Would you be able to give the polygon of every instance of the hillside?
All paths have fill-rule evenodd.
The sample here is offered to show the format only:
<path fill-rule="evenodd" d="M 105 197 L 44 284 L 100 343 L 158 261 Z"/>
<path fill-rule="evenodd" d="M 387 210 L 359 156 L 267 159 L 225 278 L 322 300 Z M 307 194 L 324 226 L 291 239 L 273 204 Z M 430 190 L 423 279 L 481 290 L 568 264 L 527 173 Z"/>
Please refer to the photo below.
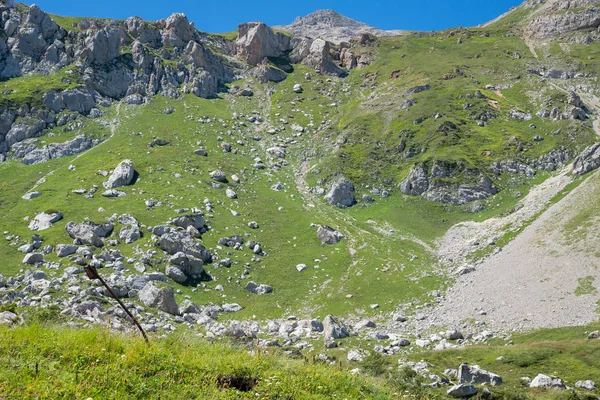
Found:
<path fill-rule="evenodd" d="M 304 358 L 319 353 L 350 361 L 346 367 L 367 369 L 373 355 L 397 365 L 425 353 L 436 361 L 434 379 L 413 363 L 412 369 L 442 388 L 457 380 L 438 368 L 460 363 L 458 353 L 437 355 L 430 350 L 467 349 L 465 361 L 484 363 L 510 377 L 510 386 L 537 397 L 547 392 L 527 391 L 510 368 L 529 366 L 522 360 L 508 366 L 495 361 L 497 350 L 476 350 L 489 343 L 502 347 L 524 332 L 545 328 L 559 329 L 531 334 L 536 345 L 558 335 L 561 349 L 584 348 L 595 355 L 599 341 L 584 341 L 596 327 L 600 302 L 596 218 L 600 157 L 598 1 L 527 1 L 486 26 L 388 36 L 327 9 L 297 20 L 285 34 L 258 22 L 240 24 L 235 35 L 202 33 L 181 13 L 150 23 L 134 16 L 123 21 L 53 16 L 34 6 L 0 4 L 0 208 L 4 239 L 0 243 L 0 322 L 15 325 L 39 319 L 85 328 L 95 325 L 130 334 L 135 327 L 98 280 L 89 280 L 84 269 L 95 268 L 154 340 L 163 335 L 200 336 L 210 340 L 240 340 L 262 349 L 280 347 Z M 551 374 L 570 380 L 598 379 L 597 366 L 568 372 L 575 359 L 549 368 L 537 349 L 526 375 Z M 380 399 L 399 389 L 387 383 L 372 389 Z M 338 43 L 348 27 L 369 33 Z M 350 384 L 341 381 L 353 399 L 366 383 Z M 319 391 L 294 382 L 305 390 L 318 399 Z"/>

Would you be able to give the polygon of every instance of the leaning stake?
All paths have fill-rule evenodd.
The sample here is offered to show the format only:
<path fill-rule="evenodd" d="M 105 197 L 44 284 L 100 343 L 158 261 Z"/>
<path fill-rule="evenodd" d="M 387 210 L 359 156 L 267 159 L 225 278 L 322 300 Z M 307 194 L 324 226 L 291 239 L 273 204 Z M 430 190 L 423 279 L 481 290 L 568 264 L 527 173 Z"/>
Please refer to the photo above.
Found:
<path fill-rule="evenodd" d="M 131 319 L 140 331 L 144 338 L 147 344 L 149 342 L 147 336 L 145 332 L 137 320 L 130 312 L 120 299 L 116 295 L 106 282 L 102 278 L 98 273 L 95 267 L 91 266 L 85 266 L 84 269 L 87 275 L 90 280 L 98 279 L 101 282 L 111 295 L 118 303 Z"/>

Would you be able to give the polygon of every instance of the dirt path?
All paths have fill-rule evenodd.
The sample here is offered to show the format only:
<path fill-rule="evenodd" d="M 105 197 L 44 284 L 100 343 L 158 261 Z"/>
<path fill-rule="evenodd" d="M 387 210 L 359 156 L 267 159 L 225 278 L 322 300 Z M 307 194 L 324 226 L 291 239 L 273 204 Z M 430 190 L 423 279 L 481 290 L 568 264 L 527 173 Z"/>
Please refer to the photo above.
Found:
<path fill-rule="evenodd" d="M 436 309 L 432 311 L 427 320 L 417 324 L 421 330 L 433 326 L 446 326 L 461 327 L 465 321 L 485 321 L 485 329 L 508 331 L 515 330 L 527 330 L 543 327 L 553 327 L 583 325 L 599 319 L 598 308 L 600 284 L 600 271 L 597 261 L 597 245 L 600 234 L 599 217 L 593 218 L 596 200 L 600 191 L 600 171 L 596 171 L 570 193 L 547 210 L 501 251 L 478 266 L 475 272 L 461 276 Z M 551 183 L 558 189 L 562 184 Z"/>

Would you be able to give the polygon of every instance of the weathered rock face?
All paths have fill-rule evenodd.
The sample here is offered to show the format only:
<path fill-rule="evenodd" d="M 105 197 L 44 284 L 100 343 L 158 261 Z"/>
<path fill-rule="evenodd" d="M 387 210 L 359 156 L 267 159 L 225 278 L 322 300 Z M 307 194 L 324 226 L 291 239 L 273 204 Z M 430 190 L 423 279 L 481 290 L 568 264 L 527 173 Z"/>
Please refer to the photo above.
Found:
<path fill-rule="evenodd" d="M 536 39 L 544 39 L 567 33 L 590 29 L 597 29 L 600 25 L 600 2 L 597 0 L 576 0 L 572 1 L 558 0 L 549 0 L 538 16 L 534 17 L 525 29 L 525 33 L 528 37 Z"/>
<path fill-rule="evenodd" d="M 423 194 L 429 187 L 429 181 L 427 171 L 425 165 L 420 165 L 413 168 L 409 173 L 408 177 L 401 183 L 399 188 L 403 193 L 408 195 L 417 196 Z"/>
<path fill-rule="evenodd" d="M 171 16 L 164 20 L 159 20 L 156 24 L 158 28 L 162 30 L 162 40 L 165 47 L 182 47 L 190 41 L 194 39 L 196 31 L 192 23 L 189 22 L 185 14 L 179 13 L 173 13 Z"/>
<path fill-rule="evenodd" d="M 329 192 L 325 197 L 325 199 L 329 204 L 338 206 L 339 207 L 350 207 L 356 203 L 355 199 L 354 194 L 355 189 L 353 184 L 349 180 L 342 176 L 339 176 L 333 183 Z"/>
<path fill-rule="evenodd" d="M 330 54 L 331 50 L 331 44 L 323 39 L 307 40 L 303 37 L 299 42 L 296 38 L 293 43 L 294 49 L 292 56 L 292 60 L 295 62 L 299 60 L 303 63 L 313 68 L 319 72 L 330 75 L 341 76 L 347 72 L 335 64 Z"/>
<path fill-rule="evenodd" d="M 23 157 L 21 161 L 25 164 L 31 165 L 45 162 L 51 159 L 59 158 L 78 154 L 98 144 L 97 140 L 84 135 L 80 135 L 73 139 L 73 140 L 61 143 L 51 143 L 40 148 L 36 148 L 23 154 L 19 153 L 18 157 Z M 17 153 L 15 148 L 16 144 L 12 148 L 13 152 Z M 24 142 L 20 142 L 19 146 Z"/>
<path fill-rule="evenodd" d="M 573 174 L 578 175 L 582 175 L 586 173 L 596 169 L 600 167 L 600 143 L 595 143 L 589 147 L 584 150 L 575 160 L 573 164 Z"/>
<path fill-rule="evenodd" d="M 148 307 L 156 308 L 167 313 L 174 315 L 179 315 L 179 309 L 174 296 L 174 288 L 155 282 L 149 281 L 138 294 L 139 299 Z"/>
<path fill-rule="evenodd" d="M 112 189 L 123 186 L 128 185 L 132 183 L 135 176 L 135 171 L 131 160 L 124 160 L 116 166 L 112 174 L 109 178 L 108 181 L 103 183 L 103 186 L 108 189 Z"/>
<path fill-rule="evenodd" d="M 262 62 L 265 57 L 278 57 L 284 55 L 287 51 L 291 50 L 289 37 L 280 33 L 275 33 L 265 24 L 261 22 L 251 22 L 238 25 L 238 37 L 236 44 L 238 48 L 237 53 L 238 57 L 250 64 L 255 66 Z"/>
<path fill-rule="evenodd" d="M 414 196 L 421 195 L 426 199 L 433 202 L 458 205 L 463 205 L 476 200 L 482 200 L 500 191 L 494 186 L 489 178 L 477 170 L 465 170 L 461 165 L 436 161 L 432 165 L 430 169 L 424 164 L 417 165 L 410 172 L 408 176 L 398 187 L 403 193 Z M 472 183 L 454 183 L 452 178 L 460 177 L 476 182 Z"/>
<path fill-rule="evenodd" d="M 78 240 L 81 244 L 92 245 L 96 247 L 102 247 L 103 243 L 102 238 L 108 237 L 112 232 L 114 228 L 113 224 L 109 223 L 101 224 L 96 224 L 86 221 L 82 223 L 68 222 L 65 227 L 67 232 L 71 238 Z"/>

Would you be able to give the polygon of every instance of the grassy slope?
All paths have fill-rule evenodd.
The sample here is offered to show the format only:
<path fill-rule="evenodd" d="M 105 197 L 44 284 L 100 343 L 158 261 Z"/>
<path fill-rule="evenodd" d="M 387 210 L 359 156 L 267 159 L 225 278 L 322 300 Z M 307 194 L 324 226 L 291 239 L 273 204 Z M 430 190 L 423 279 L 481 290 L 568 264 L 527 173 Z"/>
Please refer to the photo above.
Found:
<path fill-rule="evenodd" d="M 483 169 L 492 161 L 518 155 L 506 142 L 512 137 L 524 144 L 526 157 L 536 157 L 559 145 L 578 149 L 596 139 L 588 126 L 568 121 L 553 122 L 534 117 L 532 121 L 519 121 L 506 117 L 511 108 L 533 113 L 539 108 L 553 106 L 542 102 L 539 94 L 560 101 L 565 94 L 523 72 L 535 62 L 524 43 L 502 26 L 488 30 L 473 29 L 379 39 L 375 48 L 362 49 L 380 56 L 378 61 L 362 70 L 355 70 L 344 80 L 315 76 L 311 82 L 303 79 L 309 68 L 295 65 L 295 71 L 281 84 L 237 83 L 253 85 L 256 95 L 249 99 L 225 95 L 220 99 L 206 100 L 184 95 L 177 101 L 156 96 L 148 105 L 137 107 L 122 105 L 115 137 L 78 158 L 57 159 L 42 165 L 27 167 L 13 161 L 3 164 L 0 186 L 3 229 L 21 237 L 19 244 L 29 240 L 26 218 L 48 209 L 59 209 L 66 218 L 40 234 L 48 244 L 71 242 L 63 228 L 67 221 L 100 220 L 115 213 L 130 213 L 147 226 L 160 225 L 176 215 L 175 209 L 201 207 L 203 198 L 210 198 L 216 211 L 207 218 L 211 229 L 201 240 L 214 254 L 234 260 L 232 269 L 207 268 L 215 279 L 196 293 L 183 285 L 180 300 L 187 295 L 200 304 L 237 302 L 247 308 L 234 316 L 268 318 L 297 314 L 319 318 L 328 313 L 372 313 L 369 304 L 381 304 L 375 313 L 387 313 L 406 303 L 428 301 L 428 293 L 450 283 L 439 272 L 430 248 L 450 226 L 463 220 L 489 218 L 509 211 L 518 200 L 512 195 L 517 191 L 525 194 L 531 185 L 542 181 L 548 174 L 540 174 L 531 180 L 518 176 L 503 176 L 497 183 L 506 190 L 485 202 L 486 210 L 476 214 L 467 213 L 463 208 L 434 204 L 400 194 L 396 188 L 414 162 L 437 159 L 460 162 Z M 325 205 L 322 199 L 296 191 L 297 173 L 311 186 L 324 185 L 334 172 L 343 172 L 356 183 L 359 198 L 373 187 L 384 187 L 392 192 L 391 198 L 377 198 L 373 206 L 341 210 Z M 93 200 L 71 193 L 74 189 L 100 186 L 104 179 L 95 172 L 112 168 L 124 158 L 132 159 L 141 178 L 134 186 L 123 189 L 129 194 L 123 199 L 106 199 L 97 194 Z M 249 115 L 257 109 L 275 127 L 283 114 L 308 129 L 302 136 L 294 136 L 289 127 L 274 137 L 266 133 L 266 125 L 242 127 L 242 133 L 231 133 L 233 112 Z M 219 237 L 246 233 L 261 243 L 268 256 L 256 263 L 248 249 L 240 252 L 217 247 Z M 255 156 L 269 161 L 265 148 L 283 142 L 289 142 L 287 161 L 292 165 L 279 170 L 258 171 L 251 168 Z M 242 184 L 228 183 L 240 196 L 235 200 L 227 199 L 223 189 L 208 187 L 209 172 L 217 167 L 242 178 Z M 252 264 L 250 279 L 275 286 L 274 295 L 253 297 L 235 283 L 246 263 Z M 322 246 L 317 239 L 311 223 L 332 225 L 346 235 L 346 239 L 336 246 Z M 111 130 L 83 117 L 83 128 L 41 139 L 48 141 L 65 140 L 80 132 L 107 138 Z M 3 240 L 0 245 L 3 256 L 2 274 L 16 274 L 22 255 Z M 61 81 L 53 77 L 22 77 L 2 84 L 15 87 L 33 83 L 47 90 Z M 149 233 L 135 244 L 118 246 L 125 256 L 154 248 Z M 55 171 L 39 188 L 43 196 L 26 202 L 19 197 L 50 171 Z M 499 114 L 486 127 L 478 127 L 471 115 L 484 110 Z M 407 161 L 395 149 L 403 138 L 409 147 L 426 150 Z M 443 121 L 453 121 L 460 129 L 445 136 L 435 129 Z M 406 97 L 401 96 L 408 88 L 429 82 L 433 89 Z M 483 100 L 471 97 L 477 89 L 500 104 L 496 110 Z M 218 136 L 237 148 L 238 154 L 221 152 Z M 486 84 L 509 84 L 513 87 L 496 93 L 482 88 Z M 396 111 L 396 107 L 410 96 L 418 103 L 408 110 Z M 193 155 L 198 141 L 210 151 L 207 159 Z M 171 142 L 169 146 L 148 148 L 154 136 Z M 148 211 L 143 202 L 151 197 L 165 204 Z M 593 50 L 577 48 L 573 58 L 578 61 Z M 280 180 L 287 189 L 277 193 L 268 188 Z M 102 120 L 109 122 L 117 115 L 113 105 Z M 301 83 L 305 91 L 299 96 L 291 90 L 295 83 Z M 254 219 L 262 226 L 254 232 L 245 225 Z M 333 142 L 342 135 L 347 141 L 336 150 Z M 163 270 L 164 255 L 156 256 L 157 270 Z M 208 115 L 214 122 L 202 125 L 195 120 Z M 310 268 L 299 274 L 294 268 L 304 262 Z M 546 140 L 536 144 L 530 139 L 541 134 Z M 211 290 L 220 283 L 225 287 L 224 293 Z M 169 106 L 176 110 L 168 116 L 161 112 Z M 327 129 L 316 130 L 323 121 L 330 121 Z M 447 72 L 456 75 L 452 80 L 441 79 Z M 570 134 L 550 135 L 559 128 Z M 428 118 L 417 126 L 412 121 L 424 117 Z M 392 71 L 399 71 L 399 78 L 391 79 Z M 232 216 L 231 209 L 241 212 L 241 217 Z M 436 120 L 431 115 L 439 112 L 443 118 Z M 51 254 L 46 260 L 59 261 Z M 72 163 L 76 171 L 66 169 Z M 259 143 L 252 136 L 263 137 Z"/>
<path fill-rule="evenodd" d="M 194 398 L 229 399 L 255 398 L 282 399 L 379 399 L 400 398 L 401 392 L 412 398 L 445 398 L 445 388 L 430 390 L 421 386 L 429 380 L 409 377 L 396 366 L 398 357 L 373 357 L 362 363 L 346 362 L 344 349 L 329 351 L 338 360 L 335 366 L 325 366 L 315 362 L 313 355 L 323 351 L 318 349 L 313 353 L 304 352 L 305 359 L 292 359 L 277 349 L 251 351 L 252 346 L 241 342 L 213 343 L 189 335 L 173 334 L 167 338 L 152 337 L 149 347 L 140 339 L 112 333 L 99 329 L 77 329 L 34 324 L 15 328 L 0 327 L 0 392 L 6 399 L 71 397 L 116 398 Z M 408 360 L 428 362 L 430 372 L 442 375 L 446 368 L 455 368 L 464 361 L 503 376 L 504 385 L 488 388 L 498 399 L 586 399 L 598 392 L 539 390 L 528 389 L 521 381 L 522 376 L 533 377 L 539 373 L 560 377 L 571 388 L 576 381 L 588 379 L 600 381 L 600 341 L 582 339 L 591 329 L 597 329 L 598 325 L 538 331 L 514 336 L 508 346 L 502 340 L 495 340 L 488 345 L 455 350 L 420 352 L 408 356 Z M 219 384 L 227 376 L 258 379 L 257 384 L 250 392 L 242 392 Z M 364 374 L 350 375 L 348 370 L 359 366 Z M 377 379 L 369 378 L 369 373 L 377 375 Z"/>

